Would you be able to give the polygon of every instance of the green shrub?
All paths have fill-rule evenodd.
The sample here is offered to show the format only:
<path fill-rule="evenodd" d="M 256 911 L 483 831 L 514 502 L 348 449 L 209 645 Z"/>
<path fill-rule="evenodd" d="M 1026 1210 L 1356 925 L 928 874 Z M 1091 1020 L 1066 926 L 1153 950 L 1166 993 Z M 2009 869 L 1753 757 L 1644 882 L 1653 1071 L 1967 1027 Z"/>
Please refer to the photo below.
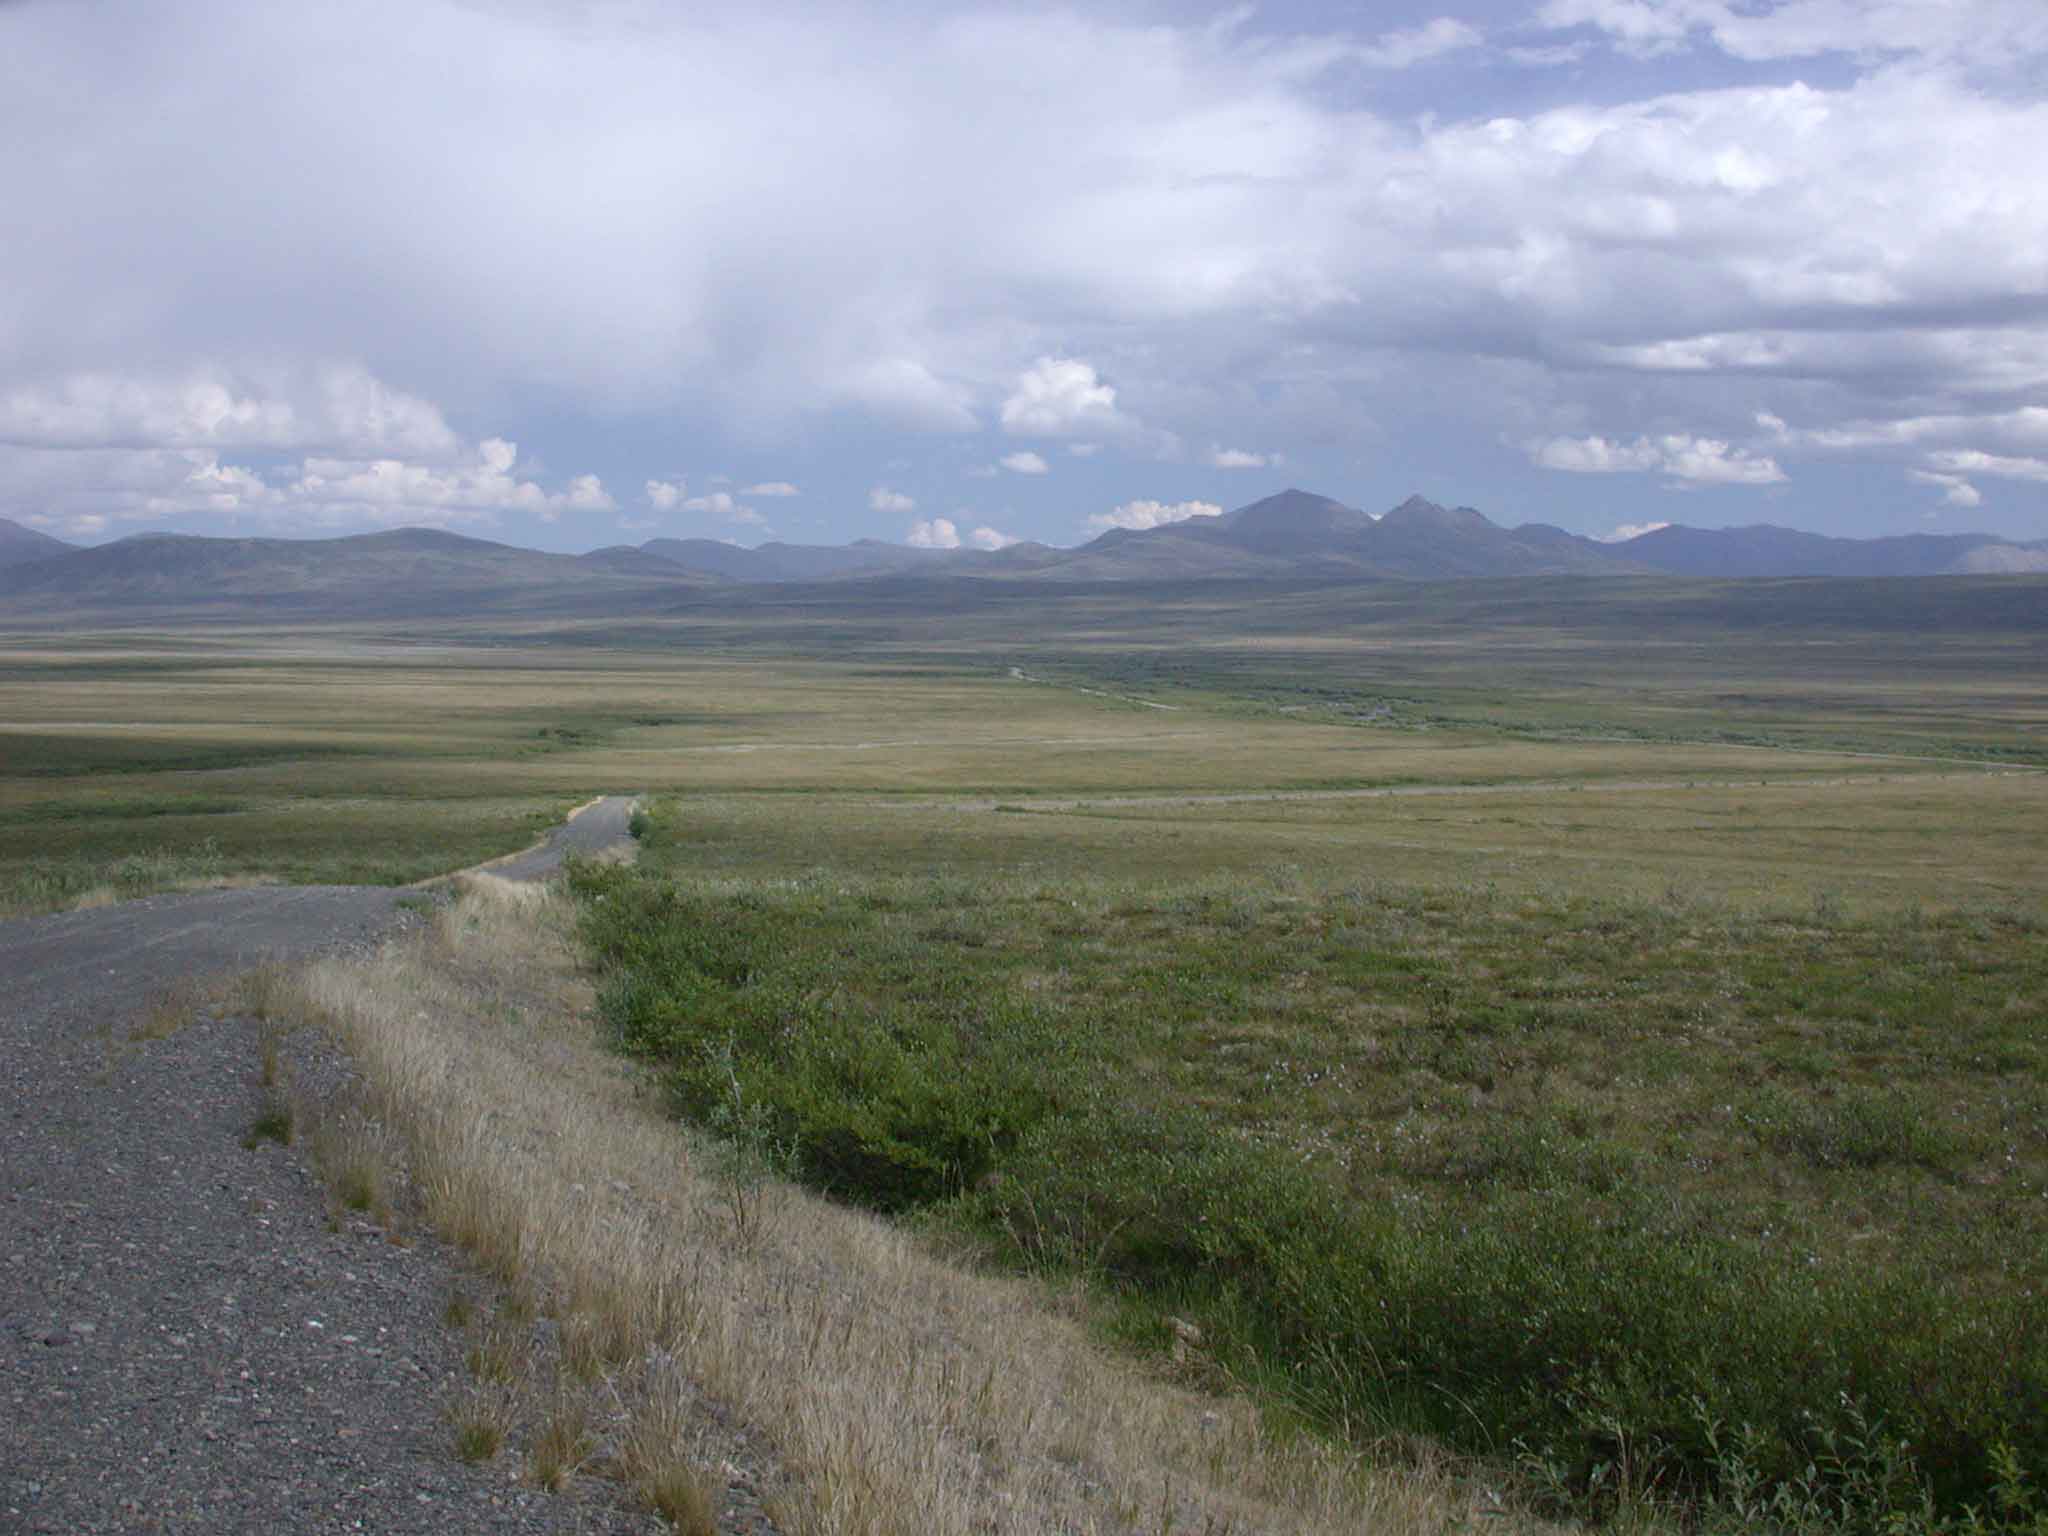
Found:
<path fill-rule="evenodd" d="M 1163 1337 L 1169 1316 L 1193 1319 L 1218 1366 L 1321 1426 L 1352 1434 L 1424 1433 L 1477 1454 L 1517 1455 L 1535 1482 L 1581 1513 L 1608 1513 L 1653 1489 L 1715 1519 L 1797 1530 L 1920 1530 L 1977 1516 L 1985 1529 L 2033 1530 L 2015 1503 L 2048 1470 L 2048 1330 L 2036 1259 L 2012 1258 L 1998 1281 L 1945 1241 L 1899 1247 L 1868 1268 L 1744 1229 L 1651 1170 L 1643 1147 L 1575 1110 L 1490 1117 L 1389 1177 L 1334 1178 L 1295 1147 L 1146 1076 L 1184 1031 L 1236 1016 L 1251 986 L 1290 974 L 1286 943 L 1312 944 L 1337 956 L 1349 985 L 1389 988 L 1412 1021 L 1387 1043 L 1388 1070 L 1483 1090 L 1565 1029 L 1563 1001 L 1532 994 L 1471 1007 L 1452 968 L 1387 956 L 1388 936 L 1423 915 L 1415 903 L 1347 914 L 1362 937 L 1338 944 L 1282 906 L 1196 893 L 1094 911 L 1020 892 L 1006 921 L 1039 926 L 1020 941 L 976 886 L 812 881 L 682 886 L 641 870 L 582 868 L 575 875 L 606 1021 L 620 1047 L 660 1064 L 678 1112 L 776 1150 L 777 1164 L 841 1199 L 966 1227 L 995 1255 L 1019 1266 L 1088 1276 L 1117 1293 L 1141 1336 Z M 1966 1141 L 1934 1125 L 1904 1091 L 1818 1083 L 1815 1098 L 1764 1086 L 1726 1124 L 1801 1177 L 1948 1177 Z M 1116 920 L 1174 922 L 1170 969 L 1149 972 L 1111 960 L 1079 1001 L 1007 979 L 1005 945 L 1030 945 L 1040 972 L 1090 946 Z M 1753 1008 L 1777 1011 L 1798 933 L 1757 938 Z M 2039 1106 L 2022 1083 L 2004 1093 L 2012 1135 Z M 1629 1017 L 1618 1005 L 1586 1020 L 1604 1050 Z"/>
<path fill-rule="evenodd" d="M 846 994 L 829 974 L 806 974 L 801 964 L 803 908 L 716 910 L 669 887 L 615 872 L 592 871 L 578 876 L 593 901 L 586 927 L 613 968 L 600 989 L 600 1010 L 620 1048 L 661 1061 L 674 1105 L 689 1118 L 709 1122 L 736 1095 L 768 1118 L 761 1134 L 786 1149 L 790 1163 L 805 1181 L 854 1203 L 894 1212 L 949 1199 L 987 1175 L 1057 1099 L 1060 1043 L 1048 1020 L 1032 1009 L 931 982 L 923 1006 L 873 1004 Z"/>

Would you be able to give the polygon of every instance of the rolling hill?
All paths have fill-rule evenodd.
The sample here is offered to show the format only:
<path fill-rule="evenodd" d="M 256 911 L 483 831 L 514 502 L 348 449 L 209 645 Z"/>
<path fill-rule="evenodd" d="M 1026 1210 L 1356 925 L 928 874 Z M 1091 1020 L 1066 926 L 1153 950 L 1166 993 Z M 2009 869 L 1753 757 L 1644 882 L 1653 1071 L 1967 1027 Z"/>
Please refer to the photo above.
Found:
<path fill-rule="evenodd" d="M 169 534 L 142 535 L 0 570 L 0 608 L 19 613 L 117 609 L 131 615 L 259 613 L 336 617 L 450 617 L 473 613 L 604 613 L 666 601 L 714 580 L 637 550 L 605 550 L 582 556 L 549 554 L 430 529 L 403 529 L 334 539 L 214 538 Z"/>
<path fill-rule="evenodd" d="M 923 548 L 864 538 L 847 545 L 798 545 L 773 542 L 750 548 L 713 540 L 656 538 L 637 547 L 646 554 L 728 581 L 746 584 L 823 581 L 912 574 L 1004 574 L 1052 563 L 1070 552 L 1027 541 L 999 551 Z"/>
<path fill-rule="evenodd" d="M 47 559 L 70 552 L 78 547 L 0 517 L 0 570 Z"/>
<path fill-rule="evenodd" d="M 1553 575 L 1664 574 L 1704 578 L 1920 576 L 2048 571 L 2048 545 L 2011 543 L 1986 534 L 1914 535 L 1864 540 L 1834 538 L 1766 525 L 1714 530 L 1671 525 L 1622 543 L 1600 542 L 1543 523 L 1504 528 L 1470 507 L 1447 508 L 1414 496 L 1378 518 L 1323 496 L 1290 489 L 1227 513 L 1140 531 L 1113 530 L 1085 546 L 1033 568 L 1061 579 L 1140 580 L 1273 576 L 1436 581 Z"/>
<path fill-rule="evenodd" d="M 1504 528 L 1471 507 L 1446 508 L 1416 496 L 1377 517 L 1327 497 L 1290 489 L 1231 511 L 1144 530 L 1112 529 L 1075 549 L 1023 543 L 999 551 L 922 549 L 866 539 L 843 547 L 770 543 L 751 550 L 706 539 L 658 539 L 573 555 L 546 553 L 437 530 L 416 528 L 330 539 L 220 538 L 152 533 L 84 549 L 0 521 L 0 617 L 50 623 L 80 613 L 115 614 L 138 622 L 181 617 L 441 618 L 610 616 L 651 613 L 743 588 L 855 584 L 934 593 L 957 580 L 1084 587 L 1105 584 L 1417 582 L 1665 575 L 1698 580 L 2009 575 L 2048 572 L 2048 543 L 2020 544 L 1978 533 L 1844 540 L 1765 525 L 1714 531 L 1671 525 L 1620 544 L 1595 541 L 1543 523 Z"/>
<path fill-rule="evenodd" d="M 1448 509 L 1414 496 L 1380 517 L 1312 493 L 1289 490 L 1216 517 L 1193 518 L 1148 531 L 1113 530 L 1061 560 L 1040 566 L 1043 574 L 1063 579 L 1138 580 L 1263 576 L 1374 579 L 1439 580 L 1543 575 L 1640 573 L 1646 568 L 1618 550 L 1541 524 L 1505 530 L 1472 508 Z"/>
<path fill-rule="evenodd" d="M 1676 575 L 1722 578 L 1801 576 L 1910 576 L 2048 570 L 2048 552 L 2034 546 L 2012 544 L 1987 534 L 1912 535 L 1862 540 L 1822 536 L 1767 524 L 1708 531 L 1672 524 L 1613 547 L 1649 568 Z"/>

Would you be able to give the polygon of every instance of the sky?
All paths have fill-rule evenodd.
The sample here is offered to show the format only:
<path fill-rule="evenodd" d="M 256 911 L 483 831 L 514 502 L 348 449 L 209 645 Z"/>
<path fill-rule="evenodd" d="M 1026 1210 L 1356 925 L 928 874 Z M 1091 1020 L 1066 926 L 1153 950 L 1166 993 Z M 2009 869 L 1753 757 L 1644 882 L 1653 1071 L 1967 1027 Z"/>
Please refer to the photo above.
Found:
<path fill-rule="evenodd" d="M 156 531 L 304 537 L 424 524 L 535 547 L 575 551 L 660 537 L 943 545 L 1060 544 L 1236 506 L 1296 485 L 1378 513 L 1411 495 L 1603 537 L 1669 521 L 1709 527 L 1771 522 L 1843 536 L 1970 531 L 2048 538 L 2048 13 L 2042 0 L 1395 0 L 1384 3 L 740 6 L 493 0 L 280 4 L 275 0 L 0 0 L 0 515 L 80 543 Z"/>

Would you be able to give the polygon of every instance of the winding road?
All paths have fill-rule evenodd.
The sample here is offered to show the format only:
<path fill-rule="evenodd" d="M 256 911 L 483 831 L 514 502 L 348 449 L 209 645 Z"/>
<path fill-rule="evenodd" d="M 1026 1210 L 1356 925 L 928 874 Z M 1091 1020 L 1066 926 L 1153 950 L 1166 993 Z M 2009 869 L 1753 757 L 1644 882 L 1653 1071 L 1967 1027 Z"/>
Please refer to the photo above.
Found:
<path fill-rule="evenodd" d="M 269 960 L 289 960 L 330 948 L 366 945 L 397 926 L 407 888 L 339 886 L 266 886 L 161 895 L 99 908 L 0 922 L 0 1049 L 13 1049 L 18 1042 L 14 1020 L 25 1009 L 40 1015 L 92 1015 L 102 1019 L 127 1018 L 155 991 L 182 978 L 207 976 Z M 524 881 L 545 879 L 571 855 L 592 855 L 626 840 L 634 799 L 617 795 L 588 802 L 534 847 L 477 867 L 501 878 Z"/>
<path fill-rule="evenodd" d="M 653 1522 L 600 1479 L 555 1496 L 521 1483 L 510 1457 L 472 1466 L 451 1455 L 441 1411 L 463 1379 L 462 1336 L 441 1315 L 461 1266 L 427 1231 L 385 1228 L 330 1205 L 300 1153 L 253 1140 L 248 1129 L 264 1107 L 256 1024 L 204 1011 L 156 1039 L 133 1033 L 151 999 L 172 983 L 342 948 L 370 946 L 420 919 L 403 888 L 265 887 L 178 894 L 0 924 L 0 1533 L 181 1532 L 252 1536 L 280 1531 L 375 1531 L 410 1535 L 648 1532 Z M 539 845 L 486 866 L 504 879 L 543 879 L 573 853 L 595 853 L 625 837 L 633 801 L 613 796 L 589 803 Z"/>

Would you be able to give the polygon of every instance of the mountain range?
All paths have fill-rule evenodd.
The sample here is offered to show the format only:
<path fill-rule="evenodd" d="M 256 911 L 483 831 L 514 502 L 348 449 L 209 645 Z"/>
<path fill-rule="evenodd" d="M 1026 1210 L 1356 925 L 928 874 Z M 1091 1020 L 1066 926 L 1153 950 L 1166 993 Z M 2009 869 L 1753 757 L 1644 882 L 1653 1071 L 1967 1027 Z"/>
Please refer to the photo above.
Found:
<path fill-rule="evenodd" d="M 45 559 L 74 550 L 75 546 L 0 517 L 0 571 L 10 566 Z"/>
<path fill-rule="evenodd" d="M 314 540 L 148 534 L 81 549 L 0 518 L 0 616 L 117 608 L 128 612 L 264 612 L 339 617 L 646 612 L 725 586 L 951 576 L 1068 583 L 1192 581 L 1234 579 L 1438 581 L 1512 577 L 1662 575 L 1706 578 L 1919 576 L 2048 572 L 2048 541 L 2016 543 L 1985 534 L 1919 535 L 1862 540 L 1827 537 L 1769 525 L 1711 530 L 1669 525 L 1621 543 L 1598 542 L 1543 523 L 1504 528 L 1470 507 L 1446 508 L 1415 496 L 1378 517 L 1326 497 L 1292 489 L 1225 513 L 1142 530 L 1113 529 L 1074 549 L 1022 542 L 997 551 L 924 549 L 865 540 L 837 547 L 772 543 L 749 549 L 710 540 L 661 538 L 574 555 L 550 554 L 436 530 L 414 529 Z"/>

